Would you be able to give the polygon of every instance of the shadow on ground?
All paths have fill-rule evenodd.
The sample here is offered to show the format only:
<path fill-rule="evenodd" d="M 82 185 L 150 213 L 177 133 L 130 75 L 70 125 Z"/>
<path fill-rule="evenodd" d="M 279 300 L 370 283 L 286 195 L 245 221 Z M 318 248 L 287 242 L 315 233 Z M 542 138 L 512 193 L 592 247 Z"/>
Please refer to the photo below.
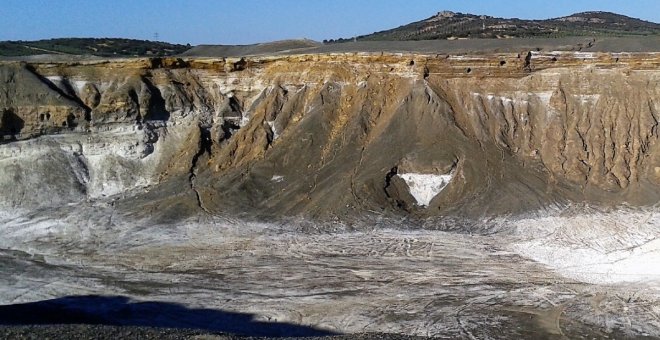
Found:
<path fill-rule="evenodd" d="M 336 335 L 335 333 L 305 326 L 284 323 L 255 321 L 253 314 L 236 313 L 210 309 L 190 309 L 178 304 L 162 302 L 147 302 L 131 301 L 128 297 L 118 296 L 72 296 L 30 303 L 0 306 L 0 325 L 34 325 L 57 324 L 85 324 L 100 325 L 195 329 L 213 332 L 252 336 L 287 337 L 298 337 Z"/>

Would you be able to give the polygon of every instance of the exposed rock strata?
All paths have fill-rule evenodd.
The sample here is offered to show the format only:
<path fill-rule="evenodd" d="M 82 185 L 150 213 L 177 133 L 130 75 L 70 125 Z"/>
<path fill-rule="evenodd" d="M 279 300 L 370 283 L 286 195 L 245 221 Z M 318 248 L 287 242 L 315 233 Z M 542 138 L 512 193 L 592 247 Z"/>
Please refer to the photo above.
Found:
<path fill-rule="evenodd" d="M 454 214 L 475 216 L 522 212 L 571 201 L 584 201 L 601 204 L 652 204 L 657 202 L 660 182 L 660 151 L 657 144 L 660 107 L 660 55 L 652 53 L 631 54 L 526 52 L 518 54 L 468 55 L 360 54 L 306 55 L 244 59 L 140 59 L 70 63 L 7 63 L 0 65 L 0 127 L 5 145 L 0 146 L 0 190 L 3 194 L 2 205 L 11 207 L 50 206 L 111 196 L 121 204 L 142 214 L 169 209 L 182 216 L 198 207 L 210 213 L 248 211 L 252 214 L 326 217 L 365 212 L 389 212 L 428 216 Z M 397 173 L 453 174 L 451 182 L 424 207 L 418 206 L 402 180 Z"/>

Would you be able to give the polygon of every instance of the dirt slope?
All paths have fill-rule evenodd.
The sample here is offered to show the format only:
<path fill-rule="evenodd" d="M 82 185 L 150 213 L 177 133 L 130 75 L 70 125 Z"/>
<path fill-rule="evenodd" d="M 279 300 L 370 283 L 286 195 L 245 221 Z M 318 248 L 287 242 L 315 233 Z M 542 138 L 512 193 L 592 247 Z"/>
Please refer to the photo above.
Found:
<path fill-rule="evenodd" d="M 168 219 L 202 210 L 215 214 L 244 214 L 264 217 L 301 215 L 322 218 L 357 216 L 369 212 L 424 217 L 450 214 L 473 217 L 528 212 L 570 202 L 644 205 L 657 203 L 660 181 L 660 154 L 657 130 L 660 92 L 657 54 L 647 53 L 535 52 L 470 55 L 378 54 L 324 54 L 238 59 L 141 59 L 63 63 L 4 63 L 0 70 L 5 95 L 0 97 L 4 138 L 1 185 L 4 193 L 3 205 L 49 205 L 52 194 L 67 202 L 91 198 L 114 197 L 138 214 L 162 213 Z M 45 173 L 51 178 L 47 186 L 34 193 Z M 26 173 L 35 158 L 41 166 Z"/>

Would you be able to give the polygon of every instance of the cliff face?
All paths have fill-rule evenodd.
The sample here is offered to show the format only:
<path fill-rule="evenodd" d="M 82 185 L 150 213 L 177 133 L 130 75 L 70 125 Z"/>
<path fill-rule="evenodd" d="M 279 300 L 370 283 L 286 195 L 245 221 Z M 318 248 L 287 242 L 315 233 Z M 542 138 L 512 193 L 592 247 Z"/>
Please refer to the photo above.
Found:
<path fill-rule="evenodd" d="M 569 202 L 646 205 L 657 202 L 660 179 L 660 154 L 657 129 L 660 110 L 660 54 L 538 53 L 477 55 L 470 56 L 381 54 L 306 55 L 223 60 L 213 59 L 138 59 L 98 62 L 58 63 L 6 63 L 0 66 L 0 131 L 5 139 L 0 149 L 0 185 L 4 207 L 50 206 L 108 197 L 139 213 L 162 212 L 176 217 L 196 211 L 286 216 L 301 214 L 317 217 L 343 216 L 371 211 L 428 216 L 451 214 L 474 216 L 523 212 Z"/>

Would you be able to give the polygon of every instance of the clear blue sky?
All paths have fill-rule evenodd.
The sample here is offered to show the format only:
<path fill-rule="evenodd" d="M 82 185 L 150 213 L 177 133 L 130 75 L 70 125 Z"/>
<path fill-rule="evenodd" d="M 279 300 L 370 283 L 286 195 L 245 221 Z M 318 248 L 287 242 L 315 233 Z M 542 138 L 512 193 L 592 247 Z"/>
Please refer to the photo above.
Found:
<path fill-rule="evenodd" d="M 121 37 L 152 40 L 157 32 L 160 40 L 178 43 L 205 44 L 243 44 L 293 38 L 307 38 L 317 40 L 354 36 L 391 28 L 429 17 L 442 10 L 505 17 L 537 19 L 563 16 L 582 11 L 594 10 L 611 11 L 646 20 L 660 22 L 660 0 L 441 0 L 185 0 L 0 0 L 0 40 L 32 40 L 59 37 Z"/>

